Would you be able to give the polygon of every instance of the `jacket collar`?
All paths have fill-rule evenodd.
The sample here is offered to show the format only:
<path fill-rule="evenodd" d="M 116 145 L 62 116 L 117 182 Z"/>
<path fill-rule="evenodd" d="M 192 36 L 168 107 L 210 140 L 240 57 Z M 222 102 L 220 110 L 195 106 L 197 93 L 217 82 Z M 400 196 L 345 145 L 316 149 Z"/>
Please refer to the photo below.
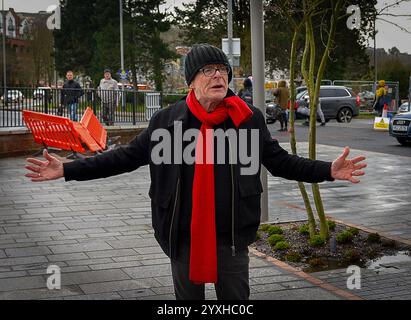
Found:
<path fill-rule="evenodd" d="M 186 123 L 188 119 L 189 113 L 190 112 L 186 103 L 186 97 L 188 96 L 185 96 L 182 98 L 176 103 L 172 106 L 171 105 L 170 115 L 168 120 L 168 124 L 167 124 L 169 128 L 174 126 L 174 122 L 176 121 L 180 121 L 184 123 Z"/>

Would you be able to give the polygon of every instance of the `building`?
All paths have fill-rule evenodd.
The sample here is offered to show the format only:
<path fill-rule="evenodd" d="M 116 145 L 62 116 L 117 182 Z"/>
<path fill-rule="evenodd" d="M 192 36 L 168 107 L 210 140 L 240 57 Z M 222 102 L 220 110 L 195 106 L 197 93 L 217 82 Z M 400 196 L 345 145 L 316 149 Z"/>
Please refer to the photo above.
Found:
<path fill-rule="evenodd" d="M 39 30 L 43 33 L 48 33 L 47 37 L 42 37 L 48 39 L 52 39 L 52 32 L 46 28 L 46 23 L 47 19 L 51 14 L 43 11 L 36 13 L 15 12 L 13 8 L 10 8 L 6 11 L 0 11 L 0 38 L 5 30 L 6 40 L 6 62 L 7 86 L 33 85 L 40 81 L 45 75 L 36 74 L 36 68 L 38 73 L 42 69 L 39 65 L 39 60 L 34 57 L 37 38 L 40 33 Z M 3 49 L 0 52 L 1 63 L 0 64 L 1 74 L 3 74 Z M 48 47 L 51 43 L 42 43 L 41 46 Z M 3 87 L 3 77 L 1 77 L 0 83 Z"/>

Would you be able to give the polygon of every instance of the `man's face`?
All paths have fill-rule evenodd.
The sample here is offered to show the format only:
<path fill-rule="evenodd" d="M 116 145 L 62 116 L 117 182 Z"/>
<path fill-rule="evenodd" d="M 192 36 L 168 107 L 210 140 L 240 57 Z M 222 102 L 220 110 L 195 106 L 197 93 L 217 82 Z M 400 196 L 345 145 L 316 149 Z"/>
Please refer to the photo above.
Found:
<path fill-rule="evenodd" d="M 105 72 L 104 74 L 104 78 L 107 80 L 109 80 L 111 77 L 111 73 L 109 72 Z"/>
<path fill-rule="evenodd" d="M 210 64 L 212 65 L 207 65 L 202 68 L 206 73 L 210 72 L 215 74 L 211 76 L 206 76 L 203 71 L 199 71 L 190 85 L 190 88 L 194 89 L 196 97 L 200 102 L 205 101 L 213 102 L 213 103 L 222 101 L 227 94 L 228 86 L 228 73 L 224 72 L 220 73 L 220 71 L 216 71 L 215 68 L 220 68 L 220 70 L 227 67 L 222 64 Z"/>
<path fill-rule="evenodd" d="M 67 72 L 66 76 L 67 80 L 73 80 L 74 75 L 73 74 L 72 72 Z"/>

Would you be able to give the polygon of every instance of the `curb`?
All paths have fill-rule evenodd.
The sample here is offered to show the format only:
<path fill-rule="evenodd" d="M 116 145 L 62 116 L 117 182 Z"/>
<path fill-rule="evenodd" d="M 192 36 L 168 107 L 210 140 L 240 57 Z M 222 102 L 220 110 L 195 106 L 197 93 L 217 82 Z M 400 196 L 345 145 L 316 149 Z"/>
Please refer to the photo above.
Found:
<path fill-rule="evenodd" d="M 258 257 L 262 258 L 269 262 L 275 266 L 280 268 L 297 276 L 315 285 L 332 293 L 348 300 L 364 300 L 363 298 L 334 286 L 327 283 L 306 273 L 295 268 L 291 266 L 286 263 L 274 258 L 267 255 L 253 248 L 249 247 L 249 252 Z"/>

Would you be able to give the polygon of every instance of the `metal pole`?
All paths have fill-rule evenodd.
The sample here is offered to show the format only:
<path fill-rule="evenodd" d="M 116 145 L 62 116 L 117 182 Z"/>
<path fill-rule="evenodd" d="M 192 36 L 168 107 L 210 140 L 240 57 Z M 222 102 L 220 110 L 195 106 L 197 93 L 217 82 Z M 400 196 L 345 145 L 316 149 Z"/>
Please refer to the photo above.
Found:
<path fill-rule="evenodd" d="M 123 15 L 122 0 L 119 0 L 120 12 L 120 40 L 121 60 L 121 73 L 123 73 L 124 69 L 124 55 L 123 36 Z M 125 93 L 124 89 L 125 85 L 124 81 L 121 79 L 119 80 L 123 83 L 122 88 L 122 109 L 124 112 L 125 108 Z"/>
<path fill-rule="evenodd" d="M 265 117 L 265 94 L 264 90 L 265 78 L 265 72 L 264 68 L 265 64 L 264 43 L 264 33 L 263 10 L 263 0 L 250 0 L 250 7 L 251 31 L 252 66 L 253 86 L 253 102 L 255 106 L 259 108 Z M 267 170 L 262 166 L 260 176 L 263 188 L 263 193 L 261 199 L 261 221 L 268 221 L 268 207 L 267 184 Z"/>
<path fill-rule="evenodd" d="M 6 21 L 6 17 L 4 13 L 4 0 L 2 0 L 2 8 L 3 36 L 2 38 L 3 42 L 3 75 L 4 95 L 4 100 L 2 100 L 6 103 L 7 100 L 6 95 L 7 80 L 6 71 Z"/>
<path fill-rule="evenodd" d="M 373 28 L 374 28 L 373 32 L 374 38 L 374 58 L 373 56 L 374 62 L 374 92 L 376 91 L 377 83 L 378 80 L 377 75 L 377 67 L 376 50 L 376 13 L 374 16 L 374 24 Z"/>
<path fill-rule="evenodd" d="M 228 47 L 228 58 L 231 66 L 233 69 L 233 45 L 232 41 L 233 37 L 233 33 L 232 10 L 233 10 L 232 5 L 232 0 L 228 0 L 227 2 L 228 8 L 227 27 Z M 234 81 L 232 81 L 229 85 L 232 90 L 234 89 L 234 84 L 233 86 Z"/>

